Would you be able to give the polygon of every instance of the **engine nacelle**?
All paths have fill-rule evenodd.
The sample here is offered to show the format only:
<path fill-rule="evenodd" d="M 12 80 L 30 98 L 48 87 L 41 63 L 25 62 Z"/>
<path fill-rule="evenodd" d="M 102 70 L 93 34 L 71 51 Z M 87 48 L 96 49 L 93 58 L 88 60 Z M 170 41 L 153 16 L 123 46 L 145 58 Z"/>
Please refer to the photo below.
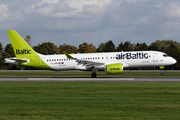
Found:
<path fill-rule="evenodd" d="M 104 69 L 107 74 L 119 74 L 123 73 L 123 64 L 121 63 L 118 63 L 114 64 L 109 64 L 105 66 L 105 69 Z"/>

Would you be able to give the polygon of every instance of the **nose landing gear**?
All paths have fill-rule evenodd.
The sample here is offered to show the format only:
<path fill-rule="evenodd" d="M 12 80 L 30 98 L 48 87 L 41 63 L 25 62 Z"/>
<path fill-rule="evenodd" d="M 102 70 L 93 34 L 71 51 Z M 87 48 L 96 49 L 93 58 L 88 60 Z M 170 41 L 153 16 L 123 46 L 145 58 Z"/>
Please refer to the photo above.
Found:
<path fill-rule="evenodd" d="M 163 66 L 158 67 L 162 70 L 161 71 L 160 75 L 163 76 L 164 76 L 163 70 L 164 68 L 164 66 Z"/>
<path fill-rule="evenodd" d="M 164 76 L 164 73 L 162 72 L 159 74 L 162 76 Z"/>

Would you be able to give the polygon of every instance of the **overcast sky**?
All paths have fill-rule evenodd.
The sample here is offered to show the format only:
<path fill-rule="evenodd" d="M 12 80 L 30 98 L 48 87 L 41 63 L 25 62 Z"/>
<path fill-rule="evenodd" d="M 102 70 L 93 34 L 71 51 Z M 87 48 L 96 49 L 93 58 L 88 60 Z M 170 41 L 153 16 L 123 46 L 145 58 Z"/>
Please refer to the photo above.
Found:
<path fill-rule="evenodd" d="M 58 46 L 65 43 L 71 45 L 73 45 L 77 47 L 84 42 L 91 43 L 97 47 L 98 47 L 100 43 L 104 43 L 110 40 L 112 40 L 116 46 L 121 42 L 129 41 L 132 43 L 141 43 L 145 42 L 149 45 L 153 42 L 157 40 L 171 39 L 180 43 L 180 0 L 0 0 L 0 41 L 4 46 L 10 42 L 7 32 L 9 29 L 15 30 L 24 38 L 29 34 L 32 38 L 32 46 L 40 44 L 44 42 L 52 42 Z"/>

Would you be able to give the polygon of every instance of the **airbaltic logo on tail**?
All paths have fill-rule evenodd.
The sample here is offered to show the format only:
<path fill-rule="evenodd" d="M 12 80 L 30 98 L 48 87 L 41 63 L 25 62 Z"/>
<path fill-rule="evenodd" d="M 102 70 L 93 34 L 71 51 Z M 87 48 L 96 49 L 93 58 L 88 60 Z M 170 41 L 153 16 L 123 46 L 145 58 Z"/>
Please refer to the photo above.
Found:
<path fill-rule="evenodd" d="M 21 49 L 16 49 L 16 53 L 17 55 L 26 54 L 31 54 L 30 51 L 32 50 L 25 49 L 19 50 Z"/>

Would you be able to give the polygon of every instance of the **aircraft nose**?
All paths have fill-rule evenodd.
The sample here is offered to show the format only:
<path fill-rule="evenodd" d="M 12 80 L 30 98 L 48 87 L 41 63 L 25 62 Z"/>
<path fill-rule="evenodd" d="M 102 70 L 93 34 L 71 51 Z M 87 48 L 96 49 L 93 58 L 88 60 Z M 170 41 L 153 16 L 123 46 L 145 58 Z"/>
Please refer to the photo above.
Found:
<path fill-rule="evenodd" d="M 171 58 L 170 61 L 171 64 L 175 64 L 177 61 L 173 58 Z"/>

